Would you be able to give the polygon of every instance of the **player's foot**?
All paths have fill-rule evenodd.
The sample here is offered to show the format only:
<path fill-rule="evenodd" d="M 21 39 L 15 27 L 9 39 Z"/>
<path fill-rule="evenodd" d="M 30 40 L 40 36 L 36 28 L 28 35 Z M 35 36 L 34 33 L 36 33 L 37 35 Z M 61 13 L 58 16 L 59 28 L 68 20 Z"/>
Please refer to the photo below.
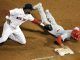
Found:
<path fill-rule="evenodd" d="M 45 9 L 45 13 L 48 13 L 49 12 L 48 8 L 46 11 Z"/>
<path fill-rule="evenodd" d="M 42 3 L 39 3 L 32 8 L 36 9 L 40 9 L 41 6 L 42 8 Z"/>

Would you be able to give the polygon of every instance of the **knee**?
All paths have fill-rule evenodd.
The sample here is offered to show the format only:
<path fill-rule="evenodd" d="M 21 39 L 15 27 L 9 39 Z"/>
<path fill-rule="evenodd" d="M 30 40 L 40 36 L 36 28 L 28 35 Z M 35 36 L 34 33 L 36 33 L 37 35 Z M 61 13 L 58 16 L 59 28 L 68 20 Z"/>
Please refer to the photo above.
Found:
<path fill-rule="evenodd" d="M 25 43 L 26 45 L 26 40 L 25 40 L 20 43 L 24 45 Z"/>
<path fill-rule="evenodd" d="M 2 43 L 6 41 L 8 39 L 0 38 L 0 43 Z"/>

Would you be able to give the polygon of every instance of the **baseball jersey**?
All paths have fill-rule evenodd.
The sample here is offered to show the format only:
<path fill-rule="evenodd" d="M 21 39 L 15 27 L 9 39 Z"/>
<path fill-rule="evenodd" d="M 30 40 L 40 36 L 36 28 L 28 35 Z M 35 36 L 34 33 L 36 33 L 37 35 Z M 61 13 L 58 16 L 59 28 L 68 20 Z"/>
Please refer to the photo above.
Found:
<path fill-rule="evenodd" d="M 72 30 L 63 30 L 65 29 L 61 26 L 56 24 L 57 25 L 52 25 L 53 30 L 52 30 L 48 32 L 57 37 L 61 35 L 63 42 L 66 38 L 67 39 L 71 37 L 71 34 Z"/>
<path fill-rule="evenodd" d="M 10 13 L 10 17 L 9 15 L 7 19 L 11 20 L 10 26 L 11 25 L 12 27 L 16 27 L 19 26 L 26 21 L 29 21 L 27 20 L 32 21 L 34 20 L 34 17 L 30 14 L 25 14 L 22 8 L 16 8 L 9 11 Z"/>
<path fill-rule="evenodd" d="M 49 31 L 49 33 L 50 33 L 56 36 L 56 37 L 60 35 L 61 35 L 64 30 L 62 26 L 55 24 L 57 25 L 52 25 L 53 30 Z"/>

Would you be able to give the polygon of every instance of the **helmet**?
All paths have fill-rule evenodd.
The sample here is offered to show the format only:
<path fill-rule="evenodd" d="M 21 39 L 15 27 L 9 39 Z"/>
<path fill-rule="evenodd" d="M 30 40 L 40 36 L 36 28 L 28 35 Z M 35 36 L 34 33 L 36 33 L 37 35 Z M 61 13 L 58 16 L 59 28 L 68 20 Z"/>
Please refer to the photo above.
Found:
<path fill-rule="evenodd" d="M 33 10 L 33 8 L 32 4 L 27 3 L 29 4 L 25 4 L 23 8 L 24 9 L 28 9 Z"/>
<path fill-rule="evenodd" d="M 80 41 L 80 30 L 73 30 L 71 34 L 72 38 L 73 38 L 78 41 Z"/>

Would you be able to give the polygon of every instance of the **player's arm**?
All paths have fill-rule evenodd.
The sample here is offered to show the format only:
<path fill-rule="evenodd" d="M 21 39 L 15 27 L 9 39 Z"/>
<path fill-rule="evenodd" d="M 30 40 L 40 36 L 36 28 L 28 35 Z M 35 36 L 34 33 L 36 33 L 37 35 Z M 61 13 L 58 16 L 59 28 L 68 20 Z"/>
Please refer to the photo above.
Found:
<path fill-rule="evenodd" d="M 7 12 L 7 14 L 5 18 L 6 18 L 8 24 L 10 24 L 11 20 L 10 19 L 10 12 Z"/>
<path fill-rule="evenodd" d="M 38 24 L 42 26 L 43 26 L 44 29 L 47 30 L 51 31 L 53 29 L 51 25 L 50 24 L 46 24 L 46 25 L 38 20 L 36 19 L 35 18 L 32 22 L 36 24 Z"/>
<path fill-rule="evenodd" d="M 44 27 L 44 29 L 51 31 L 52 30 L 52 26 L 50 24 L 46 25 L 40 21 L 36 19 L 30 14 L 28 15 L 29 19 L 28 20 L 36 24 L 38 24 Z"/>
<path fill-rule="evenodd" d="M 62 44 L 62 39 L 61 35 L 59 36 L 58 36 L 56 40 L 58 44 L 62 47 L 64 47 L 63 42 Z"/>
<path fill-rule="evenodd" d="M 39 25 L 44 26 L 44 24 L 42 23 L 40 23 L 42 22 L 37 19 L 35 19 L 30 22 L 32 22 Z"/>
<path fill-rule="evenodd" d="M 44 29 L 50 31 L 53 29 L 51 25 L 50 24 L 46 24 L 46 25 L 40 21 L 36 19 L 35 18 L 32 22 L 36 24 L 38 24 L 42 26 L 43 26 Z"/>
<path fill-rule="evenodd" d="M 28 16 L 24 16 L 24 20 L 28 20 L 31 21 L 31 22 L 39 25 L 44 26 L 43 22 L 42 24 L 41 21 L 35 18 L 30 14 Z"/>

